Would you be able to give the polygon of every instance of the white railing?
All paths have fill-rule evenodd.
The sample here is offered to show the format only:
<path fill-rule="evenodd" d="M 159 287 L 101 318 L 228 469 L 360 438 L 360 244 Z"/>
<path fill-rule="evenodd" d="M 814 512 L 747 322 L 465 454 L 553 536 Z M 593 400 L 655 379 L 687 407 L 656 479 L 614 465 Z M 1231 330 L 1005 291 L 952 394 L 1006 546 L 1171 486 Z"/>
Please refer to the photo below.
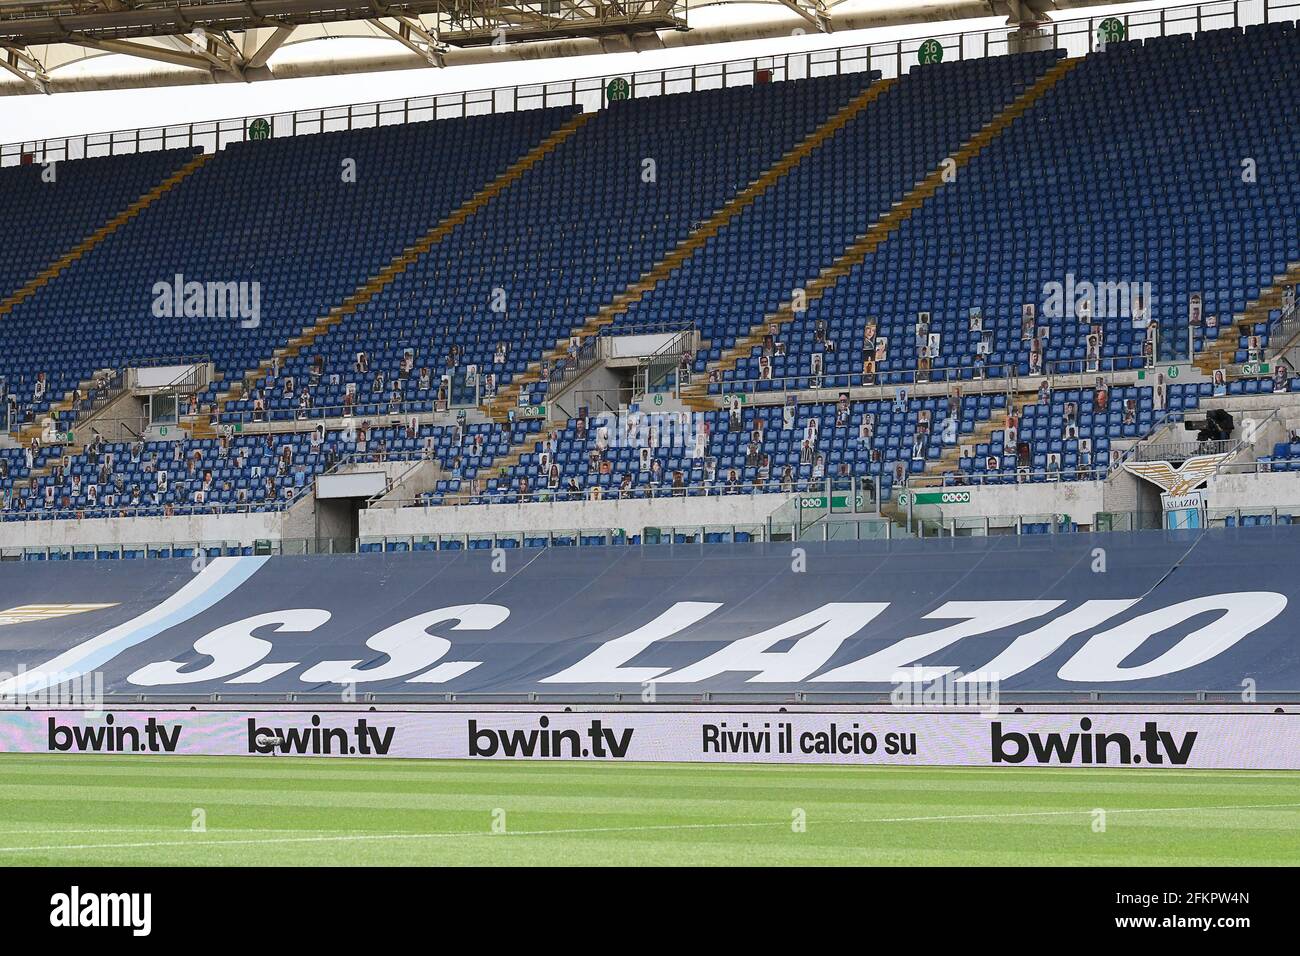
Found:
<path fill-rule="evenodd" d="M 0 145 L 0 166 L 193 147 L 213 152 L 249 138 L 249 125 L 255 120 L 267 120 L 273 138 L 561 106 L 577 106 L 589 111 L 605 107 L 607 83 L 617 75 L 628 80 L 633 98 L 755 84 L 762 70 L 772 82 L 877 70 L 886 78 L 904 75 L 920 62 L 920 46 L 931 39 L 943 46 L 943 60 L 977 59 L 1019 51 L 1018 30 L 1001 28 L 736 60 L 672 68 L 338 106 L 13 143 Z M 1300 3 L 1283 0 L 1224 0 L 1208 3 L 1118 14 L 1131 40 L 1298 19 Z M 1079 57 L 1099 48 L 1099 24 L 1110 16 L 1057 20 L 1043 25 L 1037 42 Z"/>
<path fill-rule="evenodd" d="M 721 544 L 734 543 L 742 533 L 750 542 L 816 540 L 886 540 L 902 537 L 947 537 L 1086 533 L 1162 529 L 1162 514 L 1158 511 L 1111 511 L 1070 517 L 1061 513 L 985 515 L 980 516 L 913 518 L 917 530 L 909 532 L 886 517 L 844 513 L 831 522 L 819 521 L 802 530 L 797 520 L 771 518 L 761 523 L 668 525 L 625 530 L 596 527 L 577 527 L 542 530 L 491 531 L 362 536 L 358 538 L 178 539 L 167 541 L 152 540 L 124 543 L 0 546 L 0 561 L 193 558 L 195 571 L 201 569 L 200 561 L 227 554 L 298 555 L 381 552 L 389 554 L 499 547 L 660 547 L 709 545 L 712 534 L 721 535 Z M 1205 509 L 1205 525 L 1198 529 L 1249 526 L 1287 526 L 1300 523 L 1300 508 L 1265 503 L 1254 507 Z"/>

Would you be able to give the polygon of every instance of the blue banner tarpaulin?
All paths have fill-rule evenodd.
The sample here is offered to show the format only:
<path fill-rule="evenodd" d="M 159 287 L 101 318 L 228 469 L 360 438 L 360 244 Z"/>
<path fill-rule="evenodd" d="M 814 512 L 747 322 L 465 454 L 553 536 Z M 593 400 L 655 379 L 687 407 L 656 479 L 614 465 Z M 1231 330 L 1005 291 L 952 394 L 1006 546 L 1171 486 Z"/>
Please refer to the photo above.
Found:
<path fill-rule="evenodd" d="M 638 691 L 651 683 L 666 693 L 818 693 L 886 690 L 901 679 L 997 679 L 1004 692 L 1287 692 L 1300 690 L 1299 528 L 1281 527 L 898 541 L 490 550 L 382 555 L 219 558 L 195 568 L 189 560 L 15 562 L 0 569 L 0 693 L 31 693 L 80 673 L 99 672 L 109 694 L 333 692 L 345 687 L 380 694 L 602 694 Z"/>

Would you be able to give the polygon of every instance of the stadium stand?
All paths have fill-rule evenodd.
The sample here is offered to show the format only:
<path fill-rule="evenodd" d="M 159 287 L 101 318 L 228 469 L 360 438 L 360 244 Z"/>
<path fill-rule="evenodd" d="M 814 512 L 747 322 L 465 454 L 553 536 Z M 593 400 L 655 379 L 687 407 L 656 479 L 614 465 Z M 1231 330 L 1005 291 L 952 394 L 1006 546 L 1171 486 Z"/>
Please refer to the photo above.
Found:
<path fill-rule="evenodd" d="M 1032 342 L 1045 339 L 1038 368 L 1080 372 L 1089 360 L 1089 335 L 1099 338 L 1092 366 L 1106 371 L 1142 367 L 1149 321 L 1161 328 L 1156 357 L 1186 356 L 1186 319 L 1191 290 L 1202 290 L 1205 316 L 1240 314 L 1300 253 L 1296 216 L 1300 185 L 1291 132 L 1274 126 L 1300 58 L 1293 22 L 1266 26 L 1114 44 L 1088 57 L 1041 96 L 1031 113 L 1009 127 L 898 228 L 897 235 L 850 270 L 783 330 L 784 356 L 772 356 L 771 380 L 804 379 L 815 352 L 827 352 L 826 371 L 847 377 L 830 383 L 843 385 L 863 370 L 864 327 L 870 321 L 889 347 L 875 368 L 882 381 L 908 381 L 922 364 L 916 323 L 921 312 L 930 315 L 932 378 L 970 378 L 983 365 L 989 374 L 1032 374 Z M 1093 302 L 1092 320 L 1077 316 L 1036 317 L 1034 336 L 1024 335 L 1018 318 L 1025 303 L 1042 303 L 1043 290 L 1069 276 L 1084 281 L 1124 283 L 1112 302 Z M 759 380 L 758 349 L 738 358 L 728 377 Z M 1218 323 L 1197 329 L 1197 350 L 1230 327 Z M 1258 183 L 1242 181 L 1243 157 L 1267 171 Z M 1268 338 L 1263 322 L 1243 333 L 1234 360 L 1244 362 L 1247 333 Z M 972 309 L 987 317 L 988 328 L 972 328 Z M 1228 87 L 1219 82 L 1225 69 L 1238 79 Z M 1150 290 L 1128 289 L 1141 276 Z"/>
<path fill-rule="evenodd" d="M 601 111 L 574 140 L 559 148 L 471 222 L 401 275 L 385 292 L 363 304 L 341 326 L 290 361 L 283 372 L 304 381 L 314 367 L 340 384 L 324 388 L 318 406 L 342 406 L 347 383 L 355 384 L 365 409 L 366 395 L 392 396 L 392 382 L 410 376 L 401 367 L 407 350 L 434 387 L 444 373 L 452 379 L 453 399 L 466 398 L 465 369 L 474 365 L 502 388 L 573 330 L 575 324 L 652 271 L 660 260 L 793 146 L 847 104 L 858 104 L 869 76 L 851 74 L 807 81 L 665 96 L 643 103 L 616 103 Z M 272 396 L 271 405 L 281 417 L 292 414 L 293 403 Z M 415 396 L 432 410 L 432 397 L 422 389 Z M 366 354 L 365 372 L 358 372 L 357 354 Z M 237 402 L 227 410 L 238 413 L 247 407 Z"/>
<path fill-rule="evenodd" d="M 908 473 L 922 470 L 926 459 L 937 458 L 944 444 L 944 423 L 951 415 L 956 429 L 967 430 L 1005 406 L 1005 395 L 980 395 L 952 401 L 940 397 L 897 402 L 818 403 L 801 405 L 786 424 L 782 405 L 747 406 L 734 416 L 728 411 L 713 411 L 681 426 L 700 430 L 699 439 L 671 433 L 666 425 L 662 437 L 635 423 L 622 435 L 596 418 L 591 426 L 577 419 L 538 442 L 472 501 L 497 500 L 507 503 L 540 491 L 588 494 L 591 488 L 602 493 L 640 498 L 656 494 L 697 495 L 712 487 L 723 493 L 748 493 L 757 488 L 805 492 L 817 482 L 878 474 L 887 490 L 892 486 L 897 466 Z M 427 496 L 429 503 L 441 502 L 437 493 Z"/>
<path fill-rule="evenodd" d="M 33 297 L 15 307 L 3 323 L 3 375 L 11 382 L 31 381 L 43 371 L 49 379 L 45 400 L 32 403 L 37 414 L 100 368 L 125 368 L 176 354 L 207 355 L 220 371 L 235 379 L 336 305 L 574 113 L 562 108 L 231 145 L 107 240 L 96 246 Z M 186 281 L 257 282 L 265 294 L 256 326 L 233 321 L 231 315 L 154 315 L 155 285 L 181 275 Z M 345 181 L 343 161 L 356 160 L 356 182 Z M 82 335 L 86 315 L 96 315 L 96 335 Z M 78 179 L 68 163 L 60 184 Z M 142 156 L 152 169 L 159 160 Z"/>
<path fill-rule="evenodd" d="M 886 215 L 906 199 L 947 157 L 951 157 L 1047 71 L 1060 55 L 1044 53 L 916 68 L 869 111 L 744 216 L 677 277 L 648 297 L 635 316 L 656 319 L 685 312 L 698 324 L 709 348 L 697 356 L 696 370 L 704 373 L 733 345 L 767 324 L 764 319 L 825 271 L 843 269 L 843 258 L 857 253 L 862 242 L 878 243 L 904 220 Z M 793 387 L 807 387 L 808 361 L 816 337 L 815 322 L 791 311 L 794 320 L 781 333 L 786 357 L 769 356 L 793 378 Z M 755 348 L 738 360 L 732 377 L 754 380 L 786 377 L 760 374 L 760 349 Z M 837 327 L 847 336 L 851 325 L 867 322 L 862 302 L 855 301 L 835 312 Z M 849 372 L 852 348 L 828 356 L 823 368 L 830 377 Z M 918 114 L 928 120 L 919 126 L 912 122 Z M 738 287 L 754 291 L 735 296 Z"/>
<path fill-rule="evenodd" d="M 44 271 L 63 260 L 66 253 L 79 251 L 79 244 L 199 154 L 193 150 L 175 150 L 133 155 L 108 156 L 77 161 L 73 173 L 59 180 L 60 164 L 15 166 L 0 171 L 0 204 L 15 221 L 40 221 L 40 230 L 7 230 L 0 237 L 0 305 L 0 316 L 13 311 L 16 296 L 32 283 L 31 295 L 37 286 L 31 280 L 54 278 Z M 29 382 L 13 379 L 10 383 L 22 388 Z"/>
<path fill-rule="evenodd" d="M 311 432 L 265 433 L 180 441 L 98 442 L 34 482 L 30 492 L 1 497 L 4 521 L 36 516 L 54 518 L 111 516 L 124 513 L 144 517 L 230 508 L 258 511 L 273 509 L 298 500 L 315 478 L 342 462 L 434 459 L 453 472 L 475 469 L 478 460 L 494 457 L 538 427 L 538 422 L 522 422 L 507 430 L 488 423 L 464 426 L 373 427 L 364 420 L 349 430 L 317 428 Z M 60 451 L 47 449 L 37 466 L 57 457 Z M 19 463 L 10 467 L 19 478 L 30 472 Z"/>
<path fill-rule="evenodd" d="M 1166 412 L 1155 407 L 1152 387 L 1120 387 L 1111 389 L 1102 385 L 1093 389 L 1056 390 L 1038 402 L 1022 405 L 1013 413 L 1014 423 L 992 433 L 990 440 L 973 446 L 973 454 L 960 458 L 961 470 L 982 483 L 1033 480 L 1086 480 L 1108 472 L 1112 439 L 1137 439 L 1151 432 Z M 1202 385 L 1174 386 L 1170 390 L 1170 410 L 1196 408 Z"/>
<path fill-rule="evenodd" d="M 635 497 L 771 489 L 795 492 L 840 479 L 879 479 L 882 498 L 913 478 L 988 483 L 1099 478 L 1116 464 L 1116 454 L 1216 394 L 1209 381 L 1151 386 L 1130 375 L 1185 354 L 1189 294 L 1199 289 L 1206 317 L 1192 338 L 1201 371 L 1254 359 L 1268 351 L 1282 277 L 1300 256 L 1300 185 L 1292 124 L 1279 124 L 1300 59 L 1294 23 L 1121 43 L 1079 60 L 1044 51 L 915 67 L 897 80 L 866 72 L 615 102 L 592 114 L 563 107 L 236 144 L 210 156 L 182 150 L 68 164 L 41 213 L 50 223 L 39 244 L 13 251 L 0 274 L 0 369 L 10 397 L 10 429 L 28 449 L 4 449 L 0 489 L 6 519 L 207 509 L 276 509 L 300 499 L 315 477 L 347 462 L 394 456 L 437 461 L 440 472 L 423 503 L 512 502 L 555 493 Z M 593 336 L 687 327 L 701 342 L 674 383 L 700 445 L 612 441 L 599 420 L 525 421 L 515 409 L 554 398 Z M 106 387 L 96 374 L 164 363 L 176 355 L 203 356 L 217 371 L 183 416 L 180 440 L 108 442 L 71 437 L 81 404 Z M 158 314 L 158 282 L 258 282 L 258 315 Z M 1124 282 L 1124 294 L 1081 317 L 1042 309 L 1043 290 L 1064 279 Z M 33 204 L 39 167 L 0 174 L 0 192 Z M 1225 396 L 1270 393 L 1274 379 L 1236 376 L 1221 386 Z M 1098 405 L 1095 385 L 1018 382 L 1047 373 L 1100 378 L 1108 403 Z M 789 391 L 806 392 L 790 421 L 781 401 Z M 1290 445 L 1261 463 L 1289 471 Z M 1242 181 L 1242 156 L 1261 170 L 1257 184 Z M 945 388 L 884 397 L 886 387 Z M 472 412 L 462 425 L 447 424 L 456 405 Z"/>

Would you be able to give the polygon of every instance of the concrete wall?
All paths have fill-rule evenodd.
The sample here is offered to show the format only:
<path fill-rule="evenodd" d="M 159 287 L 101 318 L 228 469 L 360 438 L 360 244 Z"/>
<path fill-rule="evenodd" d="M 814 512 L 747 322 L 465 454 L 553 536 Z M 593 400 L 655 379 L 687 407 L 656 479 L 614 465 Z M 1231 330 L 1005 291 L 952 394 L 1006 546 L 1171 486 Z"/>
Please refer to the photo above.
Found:
<path fill-rule="evenodd" d="M 285 536 L 286 515 L 282 513 L 231 513 L 233 514 L 131 518 L 89 518 L 81 520 L 37 520 L 0 523 L 0 549 L 97 544 L 106 545 L 209 541 L 228 541 L 250 544 L 257 539 L 278 539 Z"/>
<path fill-rule="evenodd" d="M 447 507 L 374 508 L 360 512 L 359 532 L 362 537 L 587 529 L 594 530 L 624 529 L 637 534 L 645 527 L 759 525 L 792 497 L 786 494 L 726 495 L 707 498 L 673 498 Z M 141 518 L 8 522 L 0 523 L 0 549 L 78 545 L 133 545 L 225 540 L 250 545 L 256 539 L 341 538 L 350 536 L 346 514 L 318 508 L 313 495 L 307 495 L 286 512 Z"/>
<path fill-rule="evenodd" d="M 646 527 L 759 525 L 795 496 L 770 493 L 766 495 L 726 495 L 707 498 L 668 498 L 449 507 L 380 508 L 360 512 L 359 535 L 366 537 L 621 528 L 634 534 Z M 343 516 L 317 515 L 314 496 L 307 495 L 286 512 L 141 518 L 0 522 L 0 549 L 78 545 L 136 545 L 168 542 L 227 541 L 250 545 L 256 539 L 286 539 L 349 536 Z M 1106 503 L 1105 482 L 1066 482 L 960 487 L 971 492 L 971 503 L 916 506 L 915 517 L 940 520 L 1066 514 L 1081 525 L 1091 525 L 1096 511 L 1117 510 Z M 1211 480 L 1206 491 L 1210 508 L 1261 512 L 1275 508 L 1300 515 L 1300 482 L 1294 473 L 1228 474 Z M 1154 511 L 1160 507 L 1155 493 Z"/>
<path fill-rule="evenodd" d="M 359 503 L 351 499 L 318 499 L 314 513 L 315 522 L 311 536 L 318 540 L 335 539 L 335 550 L 348 551 L 357 534 L 355 514 Z"/>
<path fill-rule="evenodd" d="M 434 459 L 422 460 L 412 462 L 403 462 L 403 468 L 389 475 L 393 478 L 393 487 L 373 506 L 384 507 L 398 507 L 400 502 L 408 502 L 417 499 L 423 492 L 432 490 L 444 474 L 441 463 Z"/>
<path fill-rule="evenodd" d="M 1224 474 L 1213 478 L 1207 483 L 1206 492 L 1207 505 L 1210 509 L 1235 508 L 1265 512 L 1275 507 L 1281 510 L 1288 510 L 1295 514 L 1300 514 L 1300 480 L 1295 473 Z"/>
<path fill-rule="evenodd" d="M 1122 468 L 1112 473 L 1103 483 L 1103 510 L 1112 512 L 1131 511 L 1137 510 L 1142 506 L 1141 487 L 1144 480 Z"/>
<path fill-rule="evenodd" d="M 758 525 L 794 496 L 781 494 L 725 495 L 705 498 L 668 498 L 516 504 L 416 507 L 366 510 L 360 516 L 360 536 L 365 537 L 422 535 L 589 529 L 594 530 L 624 529 L 631 535 L 646 527 Z"/>
<path fill-rule="evenodd" d="M 146 399 L 125 391 L 97 413 L 75 426 L 74 433 L 77 441 L 86 444 L 98 435 L 108 442 L 134 442 L 147 427 L 148 409 Z M 170 430 L 178 439 L 186 436 L 177 426 Z"/>
<path fill-rule="evenodd" d="M 591 415 L 598 415 L 608 410 L 599 398 L 613 408 L 619 407 L 621 390 L 631 382 L 635 367 L 628 369 L 615 369 L 600 361 L 592 366 L 553 398 L 548 396 L 545 400 L 548 405 L 549 421 L 559 424 L 576 414 L 577 408 L 586 404 Z M 627 392 L 630 398 L 630 388 Z"/>
<path fill-rule="evenodd" d="M 930 519 L 968 518 L 1025 515 L 1067 514 L 1079 524 L 1091 524 L 1097 511 L 1141 511 L 1158 516 L 1161 511 L 1159 487 L 1121 470 L 1108 481 L 1047 483 L 960 488 L 971 492 L 971 503 L 915 506 L 914 516 Z M 1300 515 L 1300 480 L 1295 473 L 1224 474 L 1211 479 L 1205 487 L 1209 509 L 1239 509 L 1263 513 L 1275 508 Z M 942 489 L 915 489 L 922 493 Z"/>
<path fill-rule="evenodd" d="M 945 520 L 990 517 L 1034 516 L 1066 514 L 1080 524 L 1090 525 L 1096 512 L 1104 510 L 1105 483 L 1100 481 L 1081 482 L 1041 482 L 1010 485 L 967 486 L 948 488 L 918 488 L 913 491 L 922 494 L 943 491 L 970 491 L 970 502 L 914 506 L 913 515 L 920 518 Z"/>

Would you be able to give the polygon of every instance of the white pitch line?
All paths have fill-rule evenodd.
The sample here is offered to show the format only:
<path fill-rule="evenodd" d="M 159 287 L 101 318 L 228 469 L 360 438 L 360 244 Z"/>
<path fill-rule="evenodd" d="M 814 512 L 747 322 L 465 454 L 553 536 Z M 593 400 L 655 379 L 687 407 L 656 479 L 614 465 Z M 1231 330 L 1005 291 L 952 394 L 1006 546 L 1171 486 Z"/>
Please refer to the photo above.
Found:
<path fill-rule="evenodd" d="M 39 834 L 48 835 L 56 833 L 60 835 L 84 834 L 131 833 L 176 833 L 177 827 L 120 827 L 80 828 L 61 830 L 53 830 L 49 828 L 0 828 L 0 838 L 16 835 Z M 249 833 L 338 833 L 340 832 L 321 828 L 222 828 L 222 832 Z M 361 834 L 367 832 L 360 830 L 346 830 L 342 834 Z"/>
<path fill-rule="evenodd" d="M 1092 814 L 1096 808 L 1085 810 L 1034 811 L 991 814 L 960 814 L 911 817 L 885 818 L 866 822 L 889 823 L 920 822 L 977 819 L 996 819 L 1009 818 Z M 1285 809 L 1300 808 L 1300 803 L 1275 804 L 1228 805 L 1172 808 L 1157 807 L 1135 808 L 1103 808 L 1107 814 L 1130 813 L 1185 812 L 1206 811 L 1225 811 L 1249 809 Z"/>
<path fill-rule="evenodd" d="M 43 852 L 75 850 L 155 848 L 177 846 L 194 847 L 341 842 L 408 840 L 443 838 L 571 835 L 779 827 L 789 827 L 790 820 L 776 821 L 734 822 L 561 828 L 493 833 L 486 831 L 437 831 L 425 833 L 364 834 L 358 833 L 303 837 L 282 837 L 266 839 L 210 840 L 183 840 L 106 844 L 74 844 L 19 847 L 0 847 L 0 853 Z M 964 814 L 826 821 L 820 825 L 836 826 L 969 820 L 992 820 L 1047 816 L 1092 815 L 1092 808 L 1075 810 L 1028 811 L 1020 813 Z M 1265 809 L 1300 809 L 1300 803 L 1183 807 L 1114 808 L 1105 810 L 1109 814 L 1134 813 L 1179 813 Z"/>

